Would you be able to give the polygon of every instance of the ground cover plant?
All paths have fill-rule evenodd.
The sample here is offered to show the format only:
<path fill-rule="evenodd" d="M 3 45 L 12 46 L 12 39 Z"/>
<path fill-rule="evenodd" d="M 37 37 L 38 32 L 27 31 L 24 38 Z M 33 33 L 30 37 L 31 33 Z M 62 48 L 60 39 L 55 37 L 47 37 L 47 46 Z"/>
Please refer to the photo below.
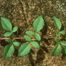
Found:
<path fill-rule="evenodd" d="M 0 23 L 4 31 L 3 34 L 0 35 L 0 38 L 6 42 L 7 42 L 7 45 L 5 45 L 3 54 L 5 58 L 11 58 L 14 54 L 16 51 L 17 48 L 17 52 L 18 54 L 16 55 L 21 56 L 25 56 L 30 54 L 32 49 L 34 48 L 39 49 L 41 48 L 41 41 L 43 41 L 42 38 L 42 34 L 41 30 L 43 30 L 43 29 L 46 24 L 44 18 L 42 16 L 38 16 L 34 21 L 32 25 L 33 30 L 29 30 L 25 31 L 25 32 L 23 36 L 22 35 L 20 36 L 24 39 L 21 39 L 25 41 L 24 42 L 20 42 L 17 40 L 16 39 L 16 38 L 14 40 L 15 35 L 16 36 L 15 33 L 18 32 L 19 28 L 18 26 L 14 26 L 10 20 L 4 17 L 1 17 L 0 19 Z M 66 34 L 65 30 L 64 29 L 63 25 L 59 18 L 58 18 L 54 16 L 53 15 L 52 19 L 55 26 L 57 30 L 57 32 L 55 32 L 55 37 L 53 39 L 55 47 L 52 49 L 52 53 L 51 54 L 55 56 L 57 56 L 66 55 L 66 42 L 65 38 L 63 38 Z"/>

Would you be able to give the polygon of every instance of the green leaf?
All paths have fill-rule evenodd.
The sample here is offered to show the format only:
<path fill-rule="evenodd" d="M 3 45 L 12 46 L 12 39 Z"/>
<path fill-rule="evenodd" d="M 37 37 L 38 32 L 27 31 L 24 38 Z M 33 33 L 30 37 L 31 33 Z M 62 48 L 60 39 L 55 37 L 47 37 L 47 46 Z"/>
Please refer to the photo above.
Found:
<path fill-rule="evenodd" d="M 8 37 L 12 35 L 12 32 L 7 32 L 3 34 L 5 35 L 3 36 Z"/>
<path fill-rule="evenodd" d="M 36 40 L 40 41 L 41 40 L 41 36 L 37 33 L 35 33 L 35 36 Z"/>
<path fill-rule="evenodd" d="M 44 24 L 44 21 L 42 17 L 43 16 L 40 16 L 37 18 L 36 19 L 33 23 L 33 26 L 36 32 L 41 32 L 39 31 L 43 28 Z"/>
<path fill-rule="evenodd" d="M 17 28 L 19 27 L 15 26 L 12 31 L 13 32 L 15 32 L 19 29 Z"/>
<path fill-rule="evenodd" d="M 61 35 L 65 35 L 66 33 L 64 30 L 63 30 L 58 33 Z"/>
<path fill-rule="evenodd" d="M 12 31 L 12 25 L 9 19 L 2 17 L 1 18 L 1 24 L 4 30 L 8 31 Z"/>
<path fill-rule="evenodd" d="M 61 45 L 65 46 L 66 48 L 66 41 L 60 41 Z"/>
<path fill-rule="evenodd" d="M 59 32 L 56 32 L 56 36 L 61 38 L 61 36 L 66 34 L 66 32 L 63 30 Z"/>
<path fill-rule="evenodd" d="M 13 44 L 14 46 L 19 47 L 20 46 L 20 42 L 16 41 L 14 41 Z"/>
<path fill-rule="evenodd" d="M 26 34 L 31 37 L 35 34 L 34 33 L 33 31 L 26 31 Z"/>
<path fill-rule="evenodd" d="M 40 45 L 37 43 L 39 42 L 33 41 L 29 44 L 33 44 L 31 45 L 36 48 L 40 48 Z"/>
<path fill-rule="evenodd" d="M 52 54 L 52 55 L 57 56 L 61 55 L 62 49 L 61 45 L 59 44 L 58 43 L 55 47 L 54 49 L 53 47 Z"/>
<path fill-rule="evenodd" d="M 32 40 L 29 36 L 25 35 L 24 34 L 24 39 L 27 41 L 32 41 Z"/>
<path fill-rule="evenodd" d="M 63 48 L 64 50 L 63 52 L 66 56 L 66 46 L 64 46 Z"/>
<path fill-rule="evenodd" d="M 62 26 L 62 22 L 61 24 L 60 18 L 59 20 L 58 18 L 54 16 L 53 18 L 54 22 L 54 24 L 56 27 L 57 28 L 60 30 Z"/>
<path fill-rule="evenodd" d="M 7 45 L 6 47 L 5 45 L 4 52 L 4 56 L 5 58 L 9 58 L 12 57 L 15 50 L 15 49 L 13 45 L 9 46 L 11 45 Z"/>
<path fill-rule="evenodd" d="M 25 44 L 21 45 L 18 51 L 18 56 L 24 56 L 30 53 L 31 47 L 29 44 L 23 43 Z"/>

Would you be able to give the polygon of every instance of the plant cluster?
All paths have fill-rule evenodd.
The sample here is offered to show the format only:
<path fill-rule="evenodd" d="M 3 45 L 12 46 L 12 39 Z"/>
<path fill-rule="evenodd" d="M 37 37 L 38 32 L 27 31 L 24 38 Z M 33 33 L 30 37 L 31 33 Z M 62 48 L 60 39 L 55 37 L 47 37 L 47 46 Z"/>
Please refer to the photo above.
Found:
<path fill-rule="evenodd" d="M 24 42 L 20 42 L 16 40 L 11 39 L 16 35 L 13 33 L 18 32 L 18 26 L 13 26 L 10 20 L 4 17 L 1 17 L 0 23 L 1 23 L 3 30 L 4 28 L 4 32 L 3 35 L 2 33 L 0 37 L 3 38 L 3 37 L 6 38 L 10 38 L 8 39 L 3 39 L 8 43 L 4 48 L 4 53 L 3 54 L 5 58 L 9 58 L 12 57 L 16 49 L 17 49 L 18 53 L 18 56 L 23 56 L 27 55 L 31 52 L 32 48 L 40 49 L 41 45 L 40 44 L 42 40 L 41 37 L 42 39 L 41 35 L 41 31 L 45 25 L 45 22 L 43 17 L 42 16 L 38 16 L 33 23 L 32 27 L 33 25 L 33 30 L 28 30 L 26 31 L 24 36 L 21 36 L 24 38 L 25 42 L 23 43 Z M 60 36 L 64 36 L 66 34 L 64 28 L 63 30 L 63 26 L 60 20 L 61 19 L 59 19 L 56 17 L 54 15 L 52 19 L 55 21 L 53 21 L 55 26 L 58 30 L 59 31 L 55 33 L 56 35 L 53 40 L 54 40 L 55 46 L 52 50 L 52 55 L 58 56 L 64 54 L 66 54 L 66 41 L 61 39 L 63 38 Z"/>

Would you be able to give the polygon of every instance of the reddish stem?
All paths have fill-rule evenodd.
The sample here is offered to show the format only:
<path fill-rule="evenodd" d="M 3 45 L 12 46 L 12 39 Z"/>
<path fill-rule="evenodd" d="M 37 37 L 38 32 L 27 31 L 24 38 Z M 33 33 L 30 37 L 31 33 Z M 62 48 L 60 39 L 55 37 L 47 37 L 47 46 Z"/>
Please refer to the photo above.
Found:
<path fill-rule="evenodd" d="M 8 38 L 0 38 L 0 42 L 2 40 L 8 39 L 19 40 L 23 40 L 23 38 L 22 37 L 18 37 L 10 38 L 6 37 Z"/>

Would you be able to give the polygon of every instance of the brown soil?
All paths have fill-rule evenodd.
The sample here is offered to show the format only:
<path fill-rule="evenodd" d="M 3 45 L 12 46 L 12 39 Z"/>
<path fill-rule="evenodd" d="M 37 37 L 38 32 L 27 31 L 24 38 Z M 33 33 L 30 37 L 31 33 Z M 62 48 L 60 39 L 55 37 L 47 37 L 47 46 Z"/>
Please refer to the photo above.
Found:
<path fill-rule="evenodd" d="M 14 25 L 16 25 L 20 27 L 24 34 L 24 31 L 30 28 L 32 23 L 37 16 L 42 15 L 43 15 L 45 19 L 49 26 L 48 33 L 47 31 L 47 36 L 52 37 L 50 36 L 55 36 L 53 35 L 54 31 L 54 27 L 52 21 L 52 16 L 56 16 L 61 19 L 62 22 L 66 30 L 66 0 L 0 0 L 0 16 L 4 16 L 10 19 Z M 32 53 L 32 56 L 34 60 L 32 60 L 34 63 L 35 59 L 37 61 L 33 66 L 66 66 L 66 58 L 64 57 L 63 61 L 61 57 L 55 57 L 51 56 L 51 53 L 50 52 L 53 46 L 52 47 L 53 41 L 48 41 L 52 44 L 50 46 L 49 44 L 48 50 L 49 48 L 49 52 L 45 52 L 44 50 L 40 49 L 38 53 L 39 56 L 37 57 L 36 58 L 37 52 L 36 50 L 34 56 Z M 22 57 L 18 57 L 14 56 L 14 57 L 8 60 L 4 59 L 3 56 L 3 49 L 4 49 L 0 44 L 0 66 L 32 66 L 33 63 L 31 63 L 31 61 L 29 57 L 30 56 Z"/>

